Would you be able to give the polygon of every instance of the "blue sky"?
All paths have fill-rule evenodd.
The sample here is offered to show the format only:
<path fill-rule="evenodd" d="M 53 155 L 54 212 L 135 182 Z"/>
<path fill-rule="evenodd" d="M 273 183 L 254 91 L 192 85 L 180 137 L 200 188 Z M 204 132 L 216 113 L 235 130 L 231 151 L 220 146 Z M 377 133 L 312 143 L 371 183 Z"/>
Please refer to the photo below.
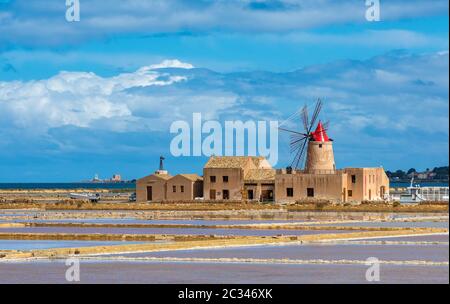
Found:
<path fill-rule="evenodd" d="M 283 120 L 304 104 L 321 97 L 325 103 L 322 118 L 330 121 L 330 135 L 334 140 L 337 167 L 382 165 L 387 169 L 426 168 L 448 164 L 448 22 L 448 0 L 381 1 L 381 22 L 368 22 L 365 18 L 366 5 L 364 0 L 335 1 L 327 0 L 218 1 L 143 0 L 119 1 L 81 0 L 81 21 L 70 23 L 65 21 L 65 0 L 0 0 L 0 182 L 75 181 L 92 177 L 96 172 L 103 178 L 118 172 L 129 179 L 143 176 L 157 169 L 159 155 L 165 155 L 170 172 L 201 172 L 205 157 L 174 158 L 170 156 L 170 123 L 177 119 L 190 120 L 193 112 L 222 121 L 226 119 Z M 280 156 L 278 167 L 286 166 L 290 159 L 286 138 L 282 135 L 279 146 Z"/>

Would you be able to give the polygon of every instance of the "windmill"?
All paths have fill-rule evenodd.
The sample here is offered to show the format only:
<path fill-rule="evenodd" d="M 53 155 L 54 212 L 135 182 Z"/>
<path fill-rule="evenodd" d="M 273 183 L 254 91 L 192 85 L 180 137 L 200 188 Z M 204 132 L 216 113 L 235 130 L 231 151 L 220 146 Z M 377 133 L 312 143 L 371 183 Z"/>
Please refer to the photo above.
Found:
<path fill-rule="evenodd" d="M 306 155 L 308 150 L 308 146 L 311 141 L 322 142 L 326 142 L 333 141 L 327 136 L 326 132 L 329 123 L 322 124 L 320 120 L 315 130 L 313 130 L 322 108 L 322 102 L 319 98 L 315 105 L 313 113 L 310 120 L 307 105 L 306 105 L 301 109 L 293 114 L 286 120 L 279 125 L 281 126 L 290 120 L 295 119 L 299 114 L 302 124 L 303 130 L 297 131 L 279 127 L 280 130 L 290 133 L 290 151 L 294 156 L 290 168 L 299 169 L 304 168 Z"/>

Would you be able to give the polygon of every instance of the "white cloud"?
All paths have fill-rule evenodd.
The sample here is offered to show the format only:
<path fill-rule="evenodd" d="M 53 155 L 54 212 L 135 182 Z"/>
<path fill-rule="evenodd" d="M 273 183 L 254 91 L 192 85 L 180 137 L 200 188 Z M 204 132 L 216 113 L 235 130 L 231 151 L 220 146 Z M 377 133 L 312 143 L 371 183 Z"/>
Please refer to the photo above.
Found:
<path fill-rule="evenodd" d="M 154 155 L 160 155 L 170 139 L 168 128 L 173 121 L 181 119 L 191 121 L 193 112 L 201 112 L 204 119 L 233 120 L 284 120 L 306 103 L 312 104 L 316 98 L 321 97 L 325 103 L 320 119 L 330 121 L 329 135 L 335 140 L 336 155 L 339 165 L 383 165 L 396 168 L 398 160 L 414 163 L 419 160 L 421 164 L 446 162 L 448 157 L 448 75 L 449 57 L 447 51 L 431 54 L 414 55 L 395 52 L 363 61 L 347 60 L 318 65 L 287 73 L 263 72 L 219 73 L 205 69 L 186 68 L 189 64 L 174 63 L 179 68 L 167 69 L 154 69 L 149 65 L 134 72 L 105 77 L 87 72 L 62 72 L 45 80 L 22 82 L 18 81 L 0 82 L 0 144 L 5 152 L 14 155 L 14 151 L 35 150 L 44 155 L 70 152 L 97 153 L 104 155 L 134 151 L 147 155 L 148 151 L 155 149 Z M 290 160 L 287 139 L 280 138 L 280 162 Z M 168 62 L 154 66 L 174 66 Z M 96 147 L 98 140 L 105 144 Z"/>
<path fill-rule="evenodd" d="M 129 127 L 119 121 L 125 120 L 134 121 L 133 114 L 129 104 L 132 102 L 136 103 L 136 98 L 126 90 L 150 87 L 162 87 L 185 81 L 187 77 L 175 75 L 171 75 L 151 69 L 144 68 L 132 73 L 125 73 L 109 78 L 105 78 L 89 72 L 61 72 L 57 75 L 48 79 L 25 82 L 18 81 L 8 82 L 0 82 L 0 118 L 5 125 L 7 121 L 16 127 L 32 132 L 44 132 L 48 129 L 70 125 L 78 127 L 91 127 L 97 120 L 115 120 L 117 124 L 108 124 L 116 126 L 120 129 Z M 169 64 L 187 67 L 191 65 L 175 61 L 167 61 L 155 66 L 168 66 Z M 182 104 L 182 100 L 171 100 L 174 107 Z M 141 105 L 147 103 L 143 96 L 139 101 Z M 156 115 L 158 109 L 153 106 L 152 110 Z"/>
<path fill-rule="evenodd" d="M 296 31 L 332 25 L 367 22 L 365 18 L 366 5 L 364 0 L 335 1 L 331 0 L 277 0 L 265 2 L 255 1 L 225 1 L 221 0 L 209 1 L 194 1 L 172 0 L 159 1 L 137 0 L 131 1 L 113 0 L 107 1 L 91 0 L 89 5 L 81 5 L 82 21 L 74 25 L 65 21 L 62 17 L 64 12 L 60 0 L 52 0 L 44 6 L 37 0 L 15 1 L 10 10 L 3 13 L 0 17 L 3 34 L 0 39 L 10 43 L 19 42 L 26 44 L 42 44 L 75 43 L 83 39 L 113 34 L 136 33 L 144 34 L 159 33 L 196 32 L 227 31 L 245 33 L 275 33 Z M 382 20 L 385 21 L 436 15 L 448 10 L 448 0 L 413 0 L 409 1 L 391 0 L 382 2 L 381 9 Z M 418 37 L 404 37 L 408 40 Z"/>
<path fill-rule="evenodd" d="M 158 64 L 150 65 L 151 66 L 141 68 L 140 71 L 144 71 L 160 69 L 169 68 L 174 68 L 191 69 L 195 67 L 193 65 L 189 63 L 185 63 L 175 59 L 176 60 L 165 60 L 162 62 Z"/>

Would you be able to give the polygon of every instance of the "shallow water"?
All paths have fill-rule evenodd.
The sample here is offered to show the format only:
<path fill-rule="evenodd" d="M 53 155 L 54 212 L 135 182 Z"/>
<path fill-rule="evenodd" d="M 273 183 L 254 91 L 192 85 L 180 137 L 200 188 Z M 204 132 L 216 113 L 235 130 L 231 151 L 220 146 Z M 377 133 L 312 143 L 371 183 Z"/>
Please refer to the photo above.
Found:
<path fill-rule="evenodd" d="M 398 241 L 419 242 L 449 242 L 449 236 L 447 233 L 446 235 L 442 234 L 436 234 L 434 235 L 411 236 L 391 237 L 386 237 L 373 239 L 371 238 L 366 240 L 387 241 Z M 365 239 L 360 239 L 363 240 Z"/>
<path fill-rule="evenodd" d="M 92 228 L 70 227 L 25 227 L 23 228 L 0 228 L 0 232 L 7 233 L 7 232 L 14 233 L 91 233 L 114 234 L 163 234 L 186 235 L 219 235 L 252 236 L 266 236 L 289 235 L 306 235 L 332 233 L 345 233 L 349 231 L 341 230 L 337 231 L 331 230 L 263 230 L 237 229 L 231 229 L 187 228 Z"/>
<path fill-rule="evenodd" d="M 341 223 L 332 224 L 316 225 L 319 226 L 330 226 L 328 225 L 337 226 L 343 226 L 348 227 L 346 226 L 367 227 L 402 227 L 425 228 L 449 228 L 449 221 L 434 221 L 412 222 L 404 222 L 396 221 L 394 222 L 363 222 Z"/>
<path fill-rule="evenodd" d="M 197 263 L 172 263 L 87 261 L 82 260 L 80 266 L 80 283 L 176 283 L 185 284 L 189 283 L 218 284 L 244 284 L 311 283 L 349 283 L 366 284 L 365 275 L 368 267 L 363 265 L 295 265 L 235 264 Z M 64 279 L 67 268 L 62 260 L 52 262 L 0 263 L 0 283 L 69 283 Z M 380 283 L 449 283 L 449 268 L 440 266 L 383 266 L 380 270 Z"/>
<path fill-rule="evenodd" d="M 290 259 L 311 260 L 315 259 L 332 260 L 365 260 L 370 257 L 375 257 L 381 260 L 403 261 L 408 260 L 419 260 L 445 262 L 449 260 L 449 245 L 357 245 L 349 244 L 343 245 L 327 244 L 309 245 L 302 245 L 265 246 L 232 248 L 208 249 L 186 250 L 158 252 L 126 254 L 120 254 L 120 256 L 131 257 L 169 257 L 192 258 L 241 258 L 264 259 Z"/>
<path fill-rule="evenodd" d="M 32 250 L 39 249 L 62 248 L 82 247 L 101 246 L 116 245 L 131 244 L 137 244 L 142 242 L 134 242 L 112 241 L 72 241 L 40 240 L 0 240 L 0 250 Z"/>
<path fill-rule="evenodd" d="M 85 218 L 81 219 L 75 218 L 71 219 L 67 218 L 65 219 L 55 219 L 47 220 L 43 219 L 21 220 L 16 220 L 16 222 L 38 222 L 61 223 L 93 223 L 126 224 L 177 224 L 184 225 L 182 224 L 197 225 L 239 225 L 252 224 L 275 223 L 288 223 L 293 221 L 285 220 L 150 220 L 130 218 Z M 295 221 L 296 222 L 302 222 L 300 221 Z"/>

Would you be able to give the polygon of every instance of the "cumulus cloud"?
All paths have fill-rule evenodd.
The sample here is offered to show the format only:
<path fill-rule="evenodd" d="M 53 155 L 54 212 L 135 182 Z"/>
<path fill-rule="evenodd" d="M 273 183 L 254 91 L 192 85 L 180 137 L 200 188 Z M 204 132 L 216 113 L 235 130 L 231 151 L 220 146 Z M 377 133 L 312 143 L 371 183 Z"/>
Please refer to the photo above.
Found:
<path fill-rule="evenodd" d="M 44 132 L 50 128 L 55 128 L 69 125 L 86 128 L 91 127 L 94 122 L 101 120 L 112 121 L 108 127 L 117 130 L 127 129 L 127 124 L 123 124 L 123 120 L 134 121 L 133 114 L 129 104 L 135 101 L 136 97 L 126 93 L 132 88 L 162 87 L 185 81 L 187 77 L 176 75 L 171 75 L 155 69 L 172 66 L 182 67 L 191 67 L 187 64 L 176 60 L 164 62 L 151 68 L 143 68 L 133 73 L 124 73 L 113 77 L 105 78 L 89 72 L 61 72 L 57 75 L 48 79 L 24 82 L 19 81 L 5 82 L 0 82 L 0 118 L 4 125 L 8 122 L 16 127 L 32 132 Z M 144 98 L 138 101 L 145 104 Z M 173 101 L 175 107 L 177 102 Z"/>
<path fill-rule="evenodd" d="M 170 124 L 176 120 L 191 120 L 193 112 L 201 112 L 204 119 L 231 120 L 284 120 L 305 103 L 311 104 L 319 96 L 326 102 L 321 119 L 330 121 L 330 136 L 334 138 L 338 164 L 350 165 L 378 165 L 382 163 L 395 168 L 395 159 L 419 159 L 423 162 L 448 159 L 448 115 L 449 103 L 448 78 L 449 58 L 447 50 L 438 53 L 415 55 L 403 52 L 394 52 L 362 61 L 351 60 L 337 61 L 285 73 L 263 72 L 220 73 L 205 69 L 194 68 L 189 64 L 173 60 L 140 68 L 135 72 L 106 77 L 87 72 L 62 72 L 48 79 L 24 82 L 16 81 L 0 82 L 0 146 L 16 145 L 24 138 L 38 150 L 55 151 L 92 149 L 114 153 L 114 149 L 136 151 L 168 147 Z M 290 159 L 286 142 L 288 138 L 280 140 L 281 164 Z M 109 141 L 114 138 L 113 148 L 108 143 L 92 148 L 92 141 Z M 102 135 L 92 137 L 91 132 Z M 353 163 L 356 159 L 363 163 Z"/>

